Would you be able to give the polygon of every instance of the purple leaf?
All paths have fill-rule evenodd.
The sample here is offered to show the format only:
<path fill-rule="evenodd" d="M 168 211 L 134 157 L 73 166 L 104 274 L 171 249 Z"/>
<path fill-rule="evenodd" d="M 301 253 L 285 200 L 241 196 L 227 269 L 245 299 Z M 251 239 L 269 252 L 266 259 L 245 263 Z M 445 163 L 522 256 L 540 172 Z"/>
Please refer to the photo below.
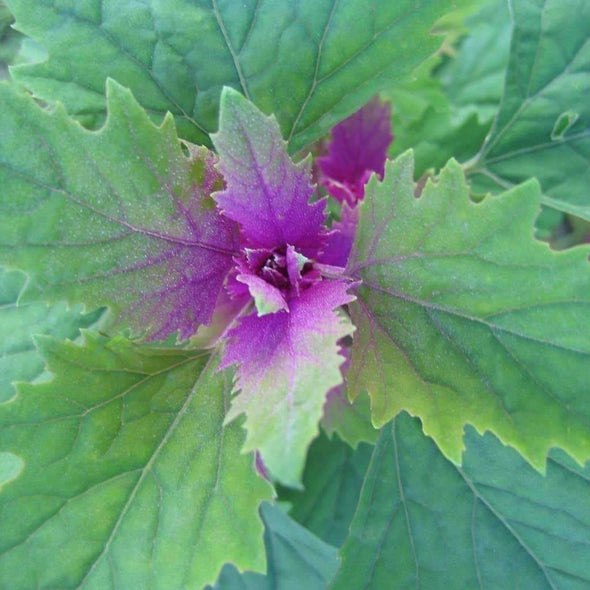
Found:
<path fill-rule="evenodd" d="M 388 148 L 393 138 L 391 130 L 391 114 L 390 105 L 381 101 L 376 97 L 357 112 L 334 127 L 332 131 L 332 138 L 328 146 L 328 154 L 316 160 L 320 170 L 320 181 L 326 188 L 329 194 L 339 201 L 353 205 L 364 197 L 364 187 L 372 172 L 376 172 L 382 180 Z"/>
<path fill-rule="evenodd" d="M 354 240 L 359 216 L 357 207 L 351 207 L 344 201 L 341 208 L 341 216 L 339 221 L 333 223 L 332 230 L 328 235 L 326 239 L 326 245 L 320 257 L 321 263 L 339 267 L 346 267 Z"/>
<path fill-rule="evenodd" d="M 334 310 L 355 298 L 346 291 L 351 285 L 349 281 L 323 279 L 304 290 L 289 302 L 289 310 L 261 316 L 255 313 L 241 319 L 238 325 L 230 331 L 222 366 L 237 365 L 235 391 L 240 393 L 233 399 L 228 421 L 245 412 L 247 416 L 245 426 L 248 432 L 244 450 L 258 450 L 271 474 L 284 484 L 298 486 L 308 445 L 316 435 L 327 391 L 341 382 L 340 366 L 345 360 L 339 353 L 338 340 L 352 333 L 354 328 L 347 316 Z"/>
<path fill-rule="evenodd" d="M 232 88 L 224 88 L 221 98 L 220 131 L 211 137 L 220 156 L 219 168 L 226 182 L 226 189 L 215 194 L 214 198 L 225 215 L 240 224 L 246 245 L 256 248 L 274 249 L 290 244 L 305 256 L 313 258 L 321 247 L 325 217 L 323 201 L 310 204 L 309 200 L 313 192 L 311 181 L 309 159 L 294 165 L 289 157 L 277 123 L 274 117 L 267 117 Z"/>

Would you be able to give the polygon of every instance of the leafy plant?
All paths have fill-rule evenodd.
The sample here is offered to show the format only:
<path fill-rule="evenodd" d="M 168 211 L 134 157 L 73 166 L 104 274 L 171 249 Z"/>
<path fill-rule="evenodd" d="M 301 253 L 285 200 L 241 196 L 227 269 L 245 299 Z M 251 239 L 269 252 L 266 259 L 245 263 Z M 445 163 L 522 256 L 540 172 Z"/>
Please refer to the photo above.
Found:
<path fill-rule="evenodd" d="M 9 0 L 15 28 L 29 39 L 7 33 L 2 59 L 12 63 L 10 79 L 0 84 L 0 278 L 0 587 L 14 589 L 265 588 L 587 588 L 590 529 L 590 356 L 589 175 L 590 5 L 584 0 L 333 2 L 148 0 L 144 2 Z"/>

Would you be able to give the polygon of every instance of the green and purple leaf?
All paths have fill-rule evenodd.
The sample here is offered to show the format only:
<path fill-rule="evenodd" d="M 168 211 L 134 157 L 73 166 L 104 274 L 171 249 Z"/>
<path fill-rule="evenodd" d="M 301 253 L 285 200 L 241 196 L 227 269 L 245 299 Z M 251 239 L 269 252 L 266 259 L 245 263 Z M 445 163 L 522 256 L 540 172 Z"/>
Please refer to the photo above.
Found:
<path fill-rule="evenodd" d="M 339 353 L 338 340 L 352 333 L 353 327 L 349 319 L 335 309 L 355 299 L 347 291 L 349 284 L 344 281 L 324 279 L 302 292 L 300 296 L 290 301 L 289 310 L 261 316 L 254 313 L 241 319 L 238 325 L 229 332 L 222 367 L 237 364 L 235 390 L 237 394 L 233 399 L 228 421 L 245 412 L 247 435 L 244 450 L 259 450 L 271 475 L 284 485 L 299 487 L 308 446 L 317 433 L 327 391 L 341 383 L 340 365 L 345 361 Z"/>
<path fill-rule="evenodd" d="M 550 447 L 560 446 L 581 463 L 590 457 L 590 280 L 589 247 L 583 246 L 559 253 L 533 238 L 533 223 L 540 210 L 540 190 L 533 180 L 496 198 L 490 197 L 477 204 L 471 201 L 461 166 L 452 160 L 443 170 L 437 183 L 429 182 L 416 199 L 411 151 L 386 166 L 384 182 L 370 181 L 360 211 L 359 227 L 349 268 L 362 282 L 355 302 L 349 307 L 356 329 L 348 378 L 352 397 L 367 389 L 372 399 L 373 423 L 380 427 L 404 409 L 422 419 L 425 432 L 433 437 L 445 455 L 457 463 L 461 460 L 463 427 L 468 422 L 480 431 L 491 430 L 541 470 Z"/>
<path fill-rule="evenodd" d="M 222 186 L 221 178 L 214 168 L 215 157 L 204 148 L 191 148 L 188 157 L 183 154 L 171 116 L 156 128 L 128 91 L 111 81 L 107 87 L 109 114 L 104 129 L 91 133 L 69 119 L 61 106 L 51 112 L 41 109 L 31 98 L 4 84 L 0 88 L 3 107 L 0 113 L 0 181 L 2 185 L 0 229 L 0 262 L 26 271 L 30 281 L 23 299 L 83 303 L 89 308 L 108 306 L 113 320 L 153 339 L 164 339 L 175 331 L 184 339 L 194 334 L 199 326 L 208 323 L 237 246 L 236 225 L 219 215 L 209 194 Z"/>
<path fill-rule="evenodd" d="M 220 158 L 218 167 L 223 175 L 226 185 L 225 190 L 214 195 L 215 200 L 225 216 L 239 223 L 246 246 L 272 249 L 290 245 L 306 256 L 315 256 L 320 247 L 325 217 L 323 201 L 309 204 L 313 192 L 309 159 L 296 165 L 290 159 L 278 125 L 274 117 L 267 117 L 235 90 L 226 87 L 222 92 L 220 110 L 220 131 L 212 137 Z"/>

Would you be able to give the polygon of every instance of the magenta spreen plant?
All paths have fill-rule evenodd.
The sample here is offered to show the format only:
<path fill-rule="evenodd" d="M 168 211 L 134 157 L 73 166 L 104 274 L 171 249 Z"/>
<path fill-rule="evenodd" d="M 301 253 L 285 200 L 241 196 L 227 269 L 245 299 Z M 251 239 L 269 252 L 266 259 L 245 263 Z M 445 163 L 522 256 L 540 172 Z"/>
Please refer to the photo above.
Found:
<path fill-rule="evenodd" d="M 42 49 L 24 41 L 9 80 L 0 84 L 0 226 L 2 375 L 0 379 L 0 588 L 251 588 L 584 588 L 588 586 L 590 414 L 590 275 L 588 263 L 588 107 L 585 90 L 590 90 L 589 5 L 572 0 L 467 2 L 375 3 L 369 9 L 357 0 L 306 3 L 98 2 L 48 4 L 31 0 L 9 0 L 18 28 L 42 44 L 49 56 L 38 62 Z M 442 50 L 429 57 L 441 42 L 430 34 L 433 27 L 448 34 Z"/>

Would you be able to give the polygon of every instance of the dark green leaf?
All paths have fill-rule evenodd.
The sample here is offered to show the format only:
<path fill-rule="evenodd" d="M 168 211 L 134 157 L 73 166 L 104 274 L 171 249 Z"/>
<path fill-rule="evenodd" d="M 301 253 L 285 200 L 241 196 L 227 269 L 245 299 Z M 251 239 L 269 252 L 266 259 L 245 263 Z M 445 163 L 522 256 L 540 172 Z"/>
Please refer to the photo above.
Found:
<path fill-rule="evenodd" d="M 363 442 L 354 450 L 335 436 L 331 441 L 323 433 L 310 447 L 303 479 L 304 492 L 286 489 L 279 490 L 279 497 L 291 503 L 292 507 L 290 514 L 293 518 L 326 542 L 337 547 L 341 545 L 348 533 L 348 528 L 356 508 L 363 480 L 373 447 Z"/>
<path fill-rule="evenodd" d="M 323 542 L 295 522 L 278 507 L 263 502 L 261 509 L 261 515 L 265 524 L 265 542 L 267 554 L 267 576 L 248 572 L 240 575 L 233 566 L 227 564 L 213 590 L 326 590 L 329 581 L 334 575 L 339 563 L 336 549 Z"/>
<path fill-rule="evenodd" d="M 590 102 L 587 97 L 590 92 L 590 3 L 585 0 L 511 0 L 514 28 L 507 76 L 501 106 L 491 133 L 479 157 L 471 166 L 471 173 L 477 183 L 479 175 L 487 176 L 500 191 L 535 175 L 542 184 L 544 205 L 590 220 Z"/>
<path fill-rule="evenodd" d="M 373 455 L 357 512 L 351 527 L 351 534 L 342 551 L 343 561 L 332 588 L 338 590 L 357 588 L 380 590 L 385 588 L 443 590 L 452 588 L 584 590 L 590 587 L 588 556 L 590 547 L 590 465 L 581 470 L 565 453 L 555 451 L 549 456 L 546 477 L 533 470 L 514 450 L 504 447 L 489 433 L 482 437 L 469 427 L 466 437 L 466 450 L 461 469 L 446 460 L 431 441 L 423 435 L 418 420 L 402 415 L 384 429 Z"/>

